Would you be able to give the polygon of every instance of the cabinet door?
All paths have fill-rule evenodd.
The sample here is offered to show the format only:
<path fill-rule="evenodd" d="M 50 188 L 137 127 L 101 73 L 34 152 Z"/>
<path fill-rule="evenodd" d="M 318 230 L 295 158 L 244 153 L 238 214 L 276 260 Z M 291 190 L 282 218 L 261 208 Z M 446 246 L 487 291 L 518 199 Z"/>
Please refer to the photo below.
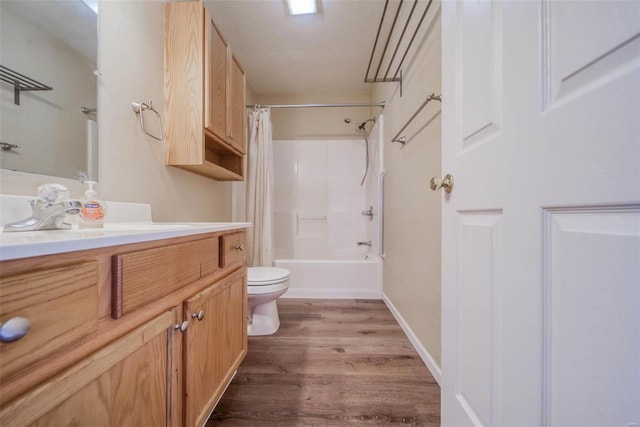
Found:
<path fill-rule="evenodd" d="M 229 106 L 228 108 L 229 116 L 229 136 L 231 145 L 241 153 L 245 154 L 245 131 L 246 127 L 245 122 L 245 74 L 243 70 L 235 57 L 231 55 L 230 66 L 230 75 L 229 79 L 230 83 Z"/>
<path fill-rule="evenodd" d="M 223 141 L 228 141 L 227 122 L 227 99 L 228 95 L 227 78 L 227 64 L 228 48 L 224 40 L 212 21 L 208 11 L 205 7 L 204 16 L 204 30 L 205 34 L 204 53 L 205 75 L 204 79 L 205 83 L 204 88 L 204 127 L 210 131 Z"/>
<path fill-rule="evenodd" d="M 176 309 L 164 313 L 24 395 L 4 406 L 0 412 L 0 425 L 24 426 L 28 425 L 37 426 L 85 425 L 98 426 L 159 426 L 180 425 L 180 416 L 170 402 L 175 401 L 173 388 L 177 387 L 177 362 L 172 355 L 173 345 L 179 345 L 179 333 L 174 329 Z"/>
<path fill-rule="evenodd" d="M 185 301 L 184 312 L 191 324 L 185 334 L 184 355 L 184 366 L 186 426 L 202 426 L 218 401 L 246 353 L 247 346 L 246 329 L 247 302 L 246 285 L 246 267 L 221 280 Z"/>

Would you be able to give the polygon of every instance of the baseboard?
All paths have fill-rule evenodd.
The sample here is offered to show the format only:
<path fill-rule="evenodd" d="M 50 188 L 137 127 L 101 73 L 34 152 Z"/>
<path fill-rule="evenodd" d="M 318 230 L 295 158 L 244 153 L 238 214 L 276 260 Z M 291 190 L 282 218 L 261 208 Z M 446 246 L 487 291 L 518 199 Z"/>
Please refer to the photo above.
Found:
<path fill-rule="evenodd" d="M 403 330 L 413 346 L 436 381 L 440 386 L 441 380 L 441 370 L 434 359 L 426 349 L 420 342 L 400 313 L 383 291 L 382 298 L 385 303 Z"/>
<path fill-rule="evenodd" d="M 357 290 L 325 289 L 321 288 L 293 289 L 290 288 L 285 294 L 279 298 L 299 298 L 322 299 L 382 299 L 382 294 L 380 291 L 370 290 Z"/>

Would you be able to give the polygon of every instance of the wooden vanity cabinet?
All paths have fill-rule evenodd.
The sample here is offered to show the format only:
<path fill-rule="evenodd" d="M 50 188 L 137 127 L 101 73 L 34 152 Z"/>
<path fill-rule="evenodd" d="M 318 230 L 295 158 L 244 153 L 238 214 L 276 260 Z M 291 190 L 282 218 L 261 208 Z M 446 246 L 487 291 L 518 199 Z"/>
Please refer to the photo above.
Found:
<path fill-rule="evenodd" d="M 0 263 L 0 322 L 15 316 L 28 316 L 32 322 L 29 332 L 21 340 L 0 344 L 0 426 L 90 425 L 95 426 L 202 426 L 231 380 L 247 351 L 247 270 L 242 262 L 224 263 L 224 259 L 242 259 L 245 231 L 227 231 L 4 262 Z"/>
<path fill-rule="evenodd" d="M 0 342 L 0 388 L 5 379 L 18 374 L 30 366 L 71 345 L 98 329 L 98 264 L 92 260 L 63 266 L 28 271 L 2 278 L 0 289 L 0 321 L 4 323 L 11 319 L 20 317 L 29 319 L 30 327 L 28 333 L 22 338 L 13 342 Z"/>
<path fill-rule="evenodd" d="M 241 270 L 202 291 L 185 301 L 184 306 L 184 313 L 193 320 L 185 333 L 184 350 L 184 361 L 186 426 L 202 426 L 233 377 L 236 369 L 246 354 L 247 348 L 246 330 L 247 326 L 246 291 L 246 272 Z"/>
<path fill-rule="evenodd" d="M 165 164 L 180 167 L 219 180 L 244 180 L 245 130 L 245 73 L 201 2 L 168 2 L 165 13 Z"/>
<path fill-rule="evenodd" d="M 176 310 L 165 312 L 104 348 L 50 379 L 2 408 L 2 426 L 52 426 L 75 425 L 108 426 L 180 426 L 180 416 L 173 407 L 178 405 L 171 392 L 179 386 L 172 374 L 176 361 L 172 358 L 173 344 L 178 337 L 174 326 L 176 319 Z"/>

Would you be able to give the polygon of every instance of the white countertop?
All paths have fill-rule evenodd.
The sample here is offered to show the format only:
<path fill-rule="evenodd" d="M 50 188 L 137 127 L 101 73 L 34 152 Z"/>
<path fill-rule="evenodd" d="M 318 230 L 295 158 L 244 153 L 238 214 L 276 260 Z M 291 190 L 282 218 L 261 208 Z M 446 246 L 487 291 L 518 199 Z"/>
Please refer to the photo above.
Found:
<path fill-rule="evenodd" d="M 121 223 L 105 223 L 105 229 L 87 229 L 55 230 L 20 232 L 0 232 L 0 261 L 91 249 L 172 238 L 207 233 L 248 228 L 252 224 L 243 222 L 211 223 L 159 223 L 143 222 Z"/>

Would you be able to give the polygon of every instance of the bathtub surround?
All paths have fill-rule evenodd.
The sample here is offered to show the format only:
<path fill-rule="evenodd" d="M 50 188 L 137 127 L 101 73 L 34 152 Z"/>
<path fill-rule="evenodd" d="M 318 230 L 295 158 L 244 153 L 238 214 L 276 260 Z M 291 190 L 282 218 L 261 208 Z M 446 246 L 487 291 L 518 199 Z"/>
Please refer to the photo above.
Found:
<path fill-rule="evenodd" d="M 369 117 L 373 109 L 352 107 L 354 108 L 298 108 L 275 109 L 271 110 L 272 134 L 274 141 L 323 139 L 327 140 L 344 139 L 357 139 L 361 137 L 355 127 L 345 126 L 344 117 L 352 117 L 358 119 Z M 299 94 L 278 94 L 256 95 L 251 87 L 251 76 L 247 76 L 246 99 L 248 105 L 330 103 L 328 102 L 345 103 L 349 102 L 360 103 L 370 103 L 368 91 L 342 91 Z M 245 221 L 246 182 L 241 182 L 232 182 L 233 192 L 233 221 Z"/>
<path fill-rule="evenodd" d="M 361 254 L 353 259 L 276 259 L 274 265 L 289 270 L 291 285 L 289 291 L 282 298 L 332 298 L 380 299 L 382 294 L 382 262 L 378 256 L 370 252 Z"/>
<path fill-rule="evenodd" d="M 374 179 L 373 173 L 380 170 L 378 148 L 372 146 L 370 172 L 367 177 L 365 186 L 360 185 L 365 168 L 365 140 L 360 136 L 353 139 L 345 140 L 291 140 L 274 142 L 275 173 L 274 178 L 275 265 L 291 271 L 291 285 L 289 291 L 284 297 L 325 298 L 380 298 L 382 286 L 381 278 L 382 266 L 376 253 L 378 240 L 376 228 L 370 228 L 370 219 L 361 212 L 377 202 L 369 199 L 371 183 Z M 372 240 L 373 248 L 358 246 L 357 242 Z M 354 128 L 342 119 L 341 126 Z M 381 140 L 377 137 L 371 141 Z"/>
<path fill-rule="evenodd" d="M 273 239 L 272 218 L 273 206 L 272 202 L 273 184 L 273 149 L 270 114 L 270 109 L 263 108 L 249 111 L 249 140 L 247 153 L 248 163 L 246 190 L 246 219 L 254 225 L 247 233 L 247 250 L 246 261 L 249 266 L 271 266 L 273 259 Z"/>

